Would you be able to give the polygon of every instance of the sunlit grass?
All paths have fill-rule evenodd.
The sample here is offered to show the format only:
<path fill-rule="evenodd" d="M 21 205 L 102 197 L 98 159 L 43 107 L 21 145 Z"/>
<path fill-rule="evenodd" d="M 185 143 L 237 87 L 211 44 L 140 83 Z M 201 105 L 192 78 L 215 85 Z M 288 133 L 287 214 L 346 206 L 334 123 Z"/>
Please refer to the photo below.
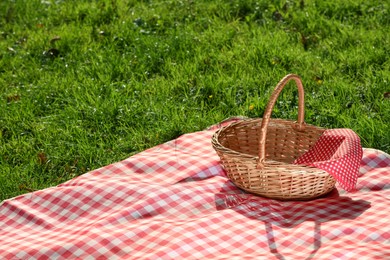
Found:
<path fill-rule="evenodd" d="M 185 133 L 203 129 L 228 117 L 239 115 L 258 117 L 262 115 L 272 89 L 283 76 L 289 73 L 296 73 L 302 77 L 306 92 L 306 122 L 329 128 L 350 127 L 359 134 L 365 147 L 371 147 L 390 152 L 389 114 L 390 50 L 390 23 L 389 4 L 382 1 L 244 1 L 237 0 L 193 1 L 127 1 L 121 0 L 85 1 L 12 1 L 0 2 L 0 200 L 34 190 L 56 185 L 88 171 L 120 160 Z M 282 92 L 273 113 L 273 117 L 295 119 L 297 114 L 296 91 L 292 84 Z"/>

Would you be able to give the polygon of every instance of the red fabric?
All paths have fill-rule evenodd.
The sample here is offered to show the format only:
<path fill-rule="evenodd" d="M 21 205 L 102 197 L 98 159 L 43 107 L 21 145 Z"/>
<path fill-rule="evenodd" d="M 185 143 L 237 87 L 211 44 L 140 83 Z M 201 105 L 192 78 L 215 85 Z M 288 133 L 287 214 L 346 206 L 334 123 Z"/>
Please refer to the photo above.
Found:
<path fill-rule="evenodd" d="M 326 197 L 310 201 L 295 201 L 285 202 L 263 198 L 241 191 L 228 180 L 210 141 L 216 127 L 208 130 L 187 134 L 169 142 L 145 151 L 119 162 L 97 169 L 57 186 L 27 194 L 5 201 L 0 206 L 0 259 L 224 259 L 390 259 L 390 223 L 388 219 L 390 206 L 390 156 L 380 151 L 365 148 L 355 193 L 347 193 L 339 187 Z"/>
<path fill-rule="evenodd" d="M 348 191 L 353 191 L 356 186 L 360 164 L 362 158 L 363 152 L 360 142 L 360 139 L 356 133 L 349 129 L 331 129 L 325 131 L 323 134 L 311 149 L 296 160 L 294 163 L 311 166 L 321 169 L 329 173 L 338 181 L 342 188 Z"/>

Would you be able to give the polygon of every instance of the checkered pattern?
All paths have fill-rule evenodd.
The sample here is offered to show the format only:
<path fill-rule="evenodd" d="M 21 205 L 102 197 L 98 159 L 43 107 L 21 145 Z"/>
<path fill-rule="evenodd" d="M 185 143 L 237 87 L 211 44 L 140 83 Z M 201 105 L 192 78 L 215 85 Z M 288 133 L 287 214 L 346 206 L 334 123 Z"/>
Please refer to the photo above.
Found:
<path fill-rule="evenodd" d="M 307 152 L 297 159 L 294 163 L 312 166 L 324 170 L 333 176 L 338 182 L 342 188 L 348 191 L 354 191 L 357 182 L 359 169 L 363 153 L 358 135 L 350 129 L 330 129 L 325 131 L 312 148 Z"/>
<path fill-rule="evenodd" d="M 390 156 L 380 151 L 365 148 L 355 192 L 347 193 L 339 187 L 323 198 L 304 202 L 283 202 L 259 197 L 239 190 L 228 180 L 210 143 L 211 137 L 218 125 L 207 130 L 183 135 L 177 139 L 145 151 L 124 160 L 90 172 L 58 186 L 20 196 L 3 202 L 0 208 L 0 259 L 223 259 L 390 259 Z"/>

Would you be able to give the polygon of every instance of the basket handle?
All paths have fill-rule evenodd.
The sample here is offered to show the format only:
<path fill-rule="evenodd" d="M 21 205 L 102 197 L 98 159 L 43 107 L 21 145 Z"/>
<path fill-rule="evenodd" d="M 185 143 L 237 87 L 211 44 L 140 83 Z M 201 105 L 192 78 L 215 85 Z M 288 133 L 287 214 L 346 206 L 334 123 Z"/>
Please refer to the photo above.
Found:
<path fill-rule="evenodd" d="M 275 103 L 281 92 L 287 83 L 291 80 L 295 80 L 296 84 L 298 88 L 298 119 L 294 128 L 299 131 L 304 131 L 305 127 L 304 116 L 304 91 L 302 82 L 299 76 L 294 74 L 288 74 L 278 83 L 273 92 L 271 96 L 266 109 L 263 116 L 260 132 L 259 144 L 258 155 L 259 158 L 257 164 L 257 168 L 261 170 L 264 166 L 265 160 L 265 147 L 267 131 L 268 126 Z"/>

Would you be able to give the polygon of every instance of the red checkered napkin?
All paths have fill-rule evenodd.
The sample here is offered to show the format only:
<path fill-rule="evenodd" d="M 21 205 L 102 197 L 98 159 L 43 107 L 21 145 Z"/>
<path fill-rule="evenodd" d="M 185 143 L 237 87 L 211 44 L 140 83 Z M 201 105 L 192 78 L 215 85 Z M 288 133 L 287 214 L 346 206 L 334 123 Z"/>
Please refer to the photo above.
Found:
<path fill-rule="evenodd" d="M 351 191 L 355 189 L 358 177 L 359 169 L 362 158 L 363 152 L 360 142 L 360 139 L 356 133 L 349 129 L 330 129 L 325 131 L 310 150 L 305 153 L 294 162 L 294 164 L 300 164 L 315 167 L 323 170 L 331 174 L 346 191 Z"/>

